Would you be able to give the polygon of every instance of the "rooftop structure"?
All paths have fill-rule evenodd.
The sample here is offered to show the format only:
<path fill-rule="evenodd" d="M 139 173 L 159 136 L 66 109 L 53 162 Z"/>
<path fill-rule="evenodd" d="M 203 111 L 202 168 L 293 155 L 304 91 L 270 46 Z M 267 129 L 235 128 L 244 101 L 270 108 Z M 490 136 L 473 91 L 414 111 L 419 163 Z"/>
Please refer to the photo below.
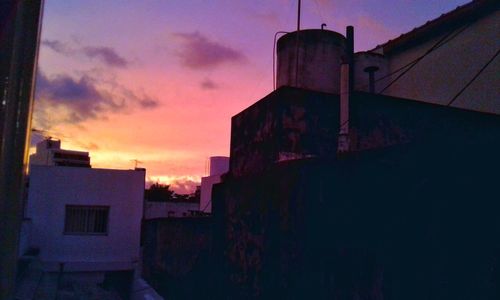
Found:
<path fill-rule="evenodd" d="M 45 299 L 45 294 L 64 298 L 67 293 L 75 294 L 74 290 L 92 287 L 87 293 L 100 295 L 100 299 L 120 299 L 129 298 L 135 286 L 148 286 L 140 280 L 140 242 L 145 180 L 145 169 L 123 170 L 90 168 L 88 152 L 83 152 L 60 149 L 60 141 L 45 140 L 37 145 L 37 153 L 32 156 L 33 160 L 30 169 L 28 194 L 23 224 L 21 232 L 20 255 L 24 261 L 32 261 L 26 275 L 21 277 L 20 293 L 31 293 L 31 298 L 26 297 L 22 299 Z M 101 289 L 111 285 L 119 296 Z M 41 276 L 37 283 L 30 283 L 36 276 Z M 63 288 L 75 283 L 74 289 Z"/>
<path fill-rule="evenodd" d="M 83 167 L 90 168 L 90 157 L 88 152 L 79 151 L 71 150 L 61 149 L 61 141 L 48 138 L 42 141 L 36 145 L 36 152 L 30 156 L 30 164 L 33 165 L 62 166 Z"/>
<path fill-rule="evenodd" d="M 498 12 L 490 1 L 474 1 L 455 12 L 444 16 L 428 29 L 423 29 L 373 51 L 354 54 L 352 60 L 347 45 L 342 59 L 336 59 L 338 74 L 329 78 L 340 88 L 328 91 L 315 78 L 329 75 L 311 59 L 300 58 L 315 51 L 327 31 L 290 33 L 312 41 L 288 50 L 295 53 L 299 59 L 284 59 L 293 69 L 305 71 L 285 78 L 302 78 L 280 85 L 282 73 L 278 73 L 278 88 L 231 119 L 230 169 L 219 184 L 214 185 L 212 194 L 214 226 L 213 264 L 225 266 L 213 283 L 229 287 L 229 297 L 282 298 L 308 298 L 313 290 L 315 298 L 412 299 L 486 299 L 498 297 L 500 273 L 499 241 L 491 237 L 500 236 L 500 221 L 494 212 L 500 209 L 497 199 L 496 174 L 500 168 L 500 98 L 498 92 Z M 278 62 L 283 58 L 278 46 Z M 322 57 L 337 56 L 334 52 Z M 301 68 L 303 62 L 312 64 Z"/>

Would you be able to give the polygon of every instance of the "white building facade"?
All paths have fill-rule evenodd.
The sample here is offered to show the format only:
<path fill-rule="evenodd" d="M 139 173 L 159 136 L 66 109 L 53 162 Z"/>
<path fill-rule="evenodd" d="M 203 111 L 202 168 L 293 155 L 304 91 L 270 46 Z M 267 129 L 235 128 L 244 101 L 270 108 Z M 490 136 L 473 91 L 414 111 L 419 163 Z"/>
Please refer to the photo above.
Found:
<path fill-rule="evenodd" d="M 49 138 L 44 140 L 36 145 L 36 152 L 30 156 L 30 165 L 39 165 L 62 166 L 85 167 L 91 167 L 90 162 L 90 157 L 88 152 L 71 150 L 61 149 L 61 140 L 53 140 Z"/>
<path fill-rule="evenodd" d="M 26 217 L 30 220 L 30 234 L 27 240 L 28 248 L 39 249 L 39 258 L 47 271 L 63 270 L 67 272 L 133 270 L 138 266 L 140 258 L 140 235 L 143 206 L 145 169 L 131 170 L 121 170 L 31 165 Z"/>
<path fill-rule="evenodd" d="M 210 167 L 209 165 L 210 172 L 209 176 L 203 177 L 201 179 L 201 188 L 200 203 L 199 210 L 204 213 L 212 213 L 212 205 L 211 201 L 212 197 L 212 189 L 213 185 L 221 182 L 221 176 L 229 170 L 229 157 L 221 156 L 214 156 L 210 158 Z"/>

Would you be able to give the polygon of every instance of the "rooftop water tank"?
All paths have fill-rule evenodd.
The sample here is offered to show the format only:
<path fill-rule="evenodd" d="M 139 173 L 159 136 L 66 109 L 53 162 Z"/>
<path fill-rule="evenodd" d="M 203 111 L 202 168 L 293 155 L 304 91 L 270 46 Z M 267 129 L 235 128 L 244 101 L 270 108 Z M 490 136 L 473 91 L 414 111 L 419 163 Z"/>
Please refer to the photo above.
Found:
<path fill-rule="evenodd" d="M 340 83 L 340 68 L 342 56 L 344 56 L 346 51 L 346 39 L 343 35 L 333 31 L 317 29 L 299 30 L 297 38 L 297 32 L 292 32 L 283 36 L 278 40 L 277 47 L 277 88 L 284 86 L 289 86 L 318 91 L 338 94 Z M 297 61 L 297 44 L 298 46 L 298 64 Z M 295 71 L 298 65 L 298 73 Z"/>

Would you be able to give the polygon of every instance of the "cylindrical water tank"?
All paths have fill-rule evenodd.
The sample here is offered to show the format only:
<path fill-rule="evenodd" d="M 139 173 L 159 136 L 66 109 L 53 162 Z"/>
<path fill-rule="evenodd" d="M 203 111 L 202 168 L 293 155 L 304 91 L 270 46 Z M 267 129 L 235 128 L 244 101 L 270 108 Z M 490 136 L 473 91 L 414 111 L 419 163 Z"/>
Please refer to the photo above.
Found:
<path fill-rule="evenodd" d="M 229 170 L 229 157 L 221 156 L 212 156 L 214 157 L 210 157 L 210 175 L 221 175 L 225 173 Z"/>
<path fill-rule="evenodd" d="M 343 35 L 333 31 L 317 29 L 300 30 L 297 37 L 297 32 L 288 33 L 279 39 L 277 45 L 277 87 L 286 86 L 296 87 L 318 91 L 338 94 L 340 83 L 340 68 L 342 56 L 345 56 L 346 40 Z M 297 59 L 297 47 L 298 49 L 298 62 Z"/>

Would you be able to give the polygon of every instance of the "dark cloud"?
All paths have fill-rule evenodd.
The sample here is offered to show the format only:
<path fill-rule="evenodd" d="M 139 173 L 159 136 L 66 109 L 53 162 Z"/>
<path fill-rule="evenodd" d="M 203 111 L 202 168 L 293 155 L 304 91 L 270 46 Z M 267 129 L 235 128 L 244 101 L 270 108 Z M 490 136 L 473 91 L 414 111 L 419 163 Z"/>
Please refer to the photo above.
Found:
<path fill-rule="evenodd" d="M 88 75 L 85 75 L 78 79 L 75 79 L 66 74 L 61 74 L 49 79 L 43 72 L 39 71 L 37 77 L 35 110 L 35 118 L 37 122 L 42 128 L 47 129 L 51 127 L 52 123 L 71 123 L 76 124 L 91 119 L 106 119 L 106 115 L 110 113 L 128 112 L 135 107 L 146 109 L 156 108 L 159 104 L 157 100 L 148 96 L 138 96 L 133 92 L 121 86 L 114 87 L 113 89 L 107 89 L 105 85 L 101 84 L 95 79 Z M 63 108 L 63 115 L 53 113 L 59 108 Z"/>
<path fill-rule="evenodd" d="M 150 98 L 146 98 L 148 97 L 141 99 L 140 98 L 139 103 L 142 108 L 155 108 L 159 106 L 159 102 L 157 100 Z"/>
<path fill-rule="evenodd" d="M 202 89 L 211 90 L 220 88 L 218 87 L 220 86 L 213 81 L 207 78 L 201 82 L 200 85 Z"/>
<path fill-rule="evenodd" d="M 123 68 L 128 66 L 129 62 L 124 58 L 117 54 L 117 53 L 113 48 L 109 47 L 86 47 L 82 49 L 82 50 L 85 55 L 91 58 L 97 58 L 106 64 L 110 66 L 119 67 Z"/>
<path fill-rule="evenodd" d="M 56 101 L 67 101 L 73 103 L 86 101 L 90 99 L 93 101 L 100 101 L 102 97 L 89 78 L 86 75 L 78 80 L 76 80 L 66 75 L 60 75 L 50 80 L 40 71 L 37 81 L 37 92 L 43 94 Z"/>
<path fill-rule="evenodd" d="M 179 54 L 182 64 L 187 67 L 194 69 L 205 69 L 215 67 L 225 63 L 240 63 L 245 61 L 246 59 L 243 53 L 228 46 L 223 45 L 214 41 L 209 40 L 208 38 L 198 32 L 192 33 L 174 33 L 175 36 L 181 39 L 182 47 L 181 51 Z"/>
<path fill-rule="evenodd" d="M 66 56 L 70 56 L 80 54 L 92 59 L 97 59 L 109 66 L 121 68 L 125 68 L 129 65 L 129 61 L 124 58 L 118 54 L 116 50 L 110 47 L 101 46 L 95 47 L 89 46 L 75 49 L 71 48 L 65 43 L 58 40 L 43 40 L 41 44 L 49 48 L 58 53 Z"/>
<path fill-rule="evenodd" d="M 68 55 L 73 53 L 73 50 L 69 49 L 68 46 L 60 41 L 56 40 L 43 40 L 41 44 L 48 47 L 54 51 L 61 54 Z"/>
<path fill-rule="evenodd" d="M 42 99 L 50 105 L 66 107 L 70 112 L 70 117 L 73 122 L 77 123 L 87 119 L 95 119 L 102 112 L 109 109 L 118 110 L 124 108 L 124 104 L 119 104 L 114 102 L 104 95 L 102 91 L 99 91 L 95 84 L 90 77 L 84 76 L 77 80 L 67 75 L 59 75 L 51 79 L 47 78 L 43 72 L 39 72 L 37 77 L 36 96 L 37 99 Z"/>

